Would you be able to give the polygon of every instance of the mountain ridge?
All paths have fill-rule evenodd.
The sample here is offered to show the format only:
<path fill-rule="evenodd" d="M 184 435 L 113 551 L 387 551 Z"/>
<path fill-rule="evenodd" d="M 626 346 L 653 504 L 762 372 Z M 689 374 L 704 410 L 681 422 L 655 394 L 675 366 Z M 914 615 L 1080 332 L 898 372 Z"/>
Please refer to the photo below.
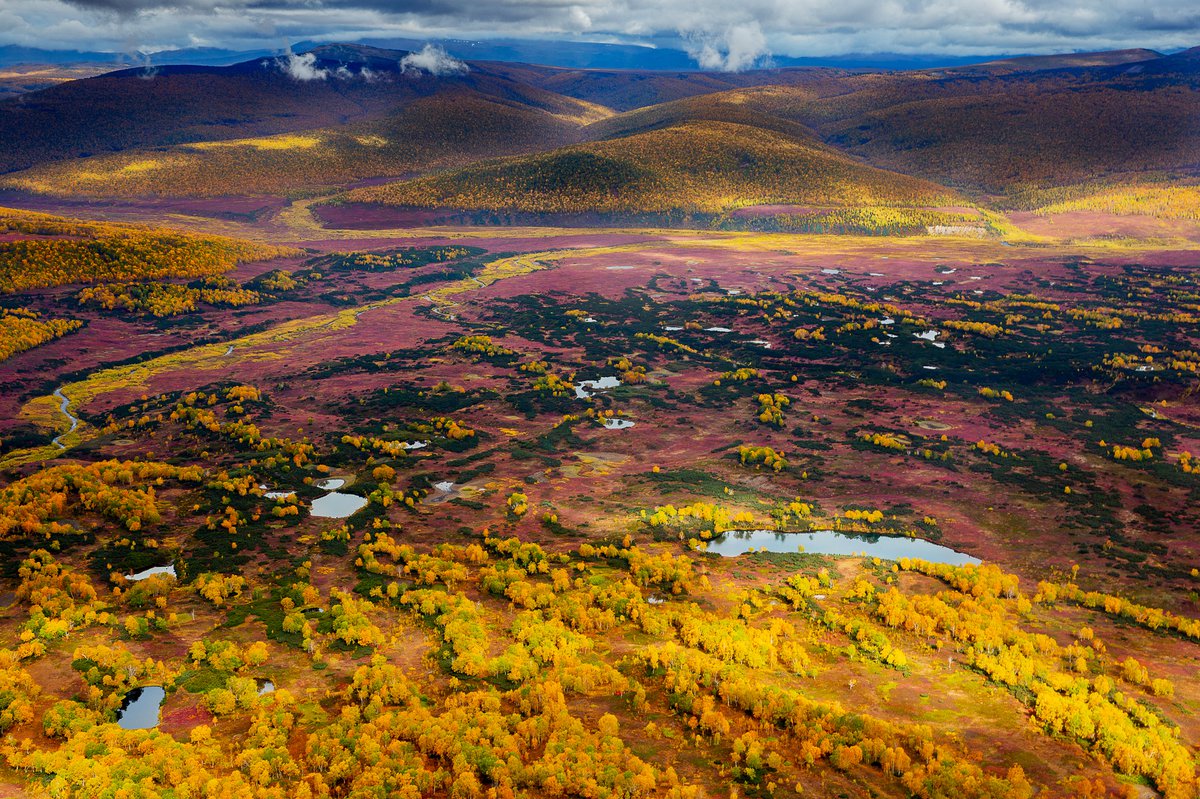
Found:
<path fill-rule="evenodd" d="M 257 58 L 227 66 L 187 65 L 126 69 L 0 101 L 0 139 L 18 143 L 0 152 L 5 187 L 48 194 L 95 196 L 279 196 L 301 191 L 338 192 L 366 182 L 424 181 L 408 187 L 362 189 L 354 196 L 420 196 L 442 208 L 451 197 L 491 197 L 477 207 L 520 209 L 519 195 L 507 207 L 481 182 L 533 171 L 534 183 L 580 194 L 529 201 L 532 206 L 583 209 L 585 195 L 608 207 L 645 211 L 667 210 L 654 196 L 689 189 L 702 199 L 696 207 L 714 212 L 748 202 L 842 205 L 852 196 L 843 179 L 878 205 L 872 185 L 901 176 L 922 195 L 989 201 L 988 197 L 1113 177 L 1136 180 L 1139 175 L 1196 174 L 1200 166 L 1199 48 L 1168 55 L 1139 50 L 1008 59 L 968 68 L 887 73 L 800 67 L 730 73 L 585 70 L 490 61 L 423 63 L 408 51 L 333 42 L 296 56 Z M 774 163 L 778 174 L 837 174 L 822 194 L 754 170 L 759 162 Z M 597 193 L 587 189 L 587 178 L 609 181 L 608 169 L 640 178 Z M 695 169 L 677 161 L 659 145 L 668 139 L 696 157 Z M 672 165 L 659 171 L 636 152 L 644 146 Z M 805 167 L 775 159 L 781 152 L 795 152 Z M 728 143 L 714 140 L 715 129 L 732 133 Z M 619 203 L 605 197 L 627 190 L 633 193 Z"/>

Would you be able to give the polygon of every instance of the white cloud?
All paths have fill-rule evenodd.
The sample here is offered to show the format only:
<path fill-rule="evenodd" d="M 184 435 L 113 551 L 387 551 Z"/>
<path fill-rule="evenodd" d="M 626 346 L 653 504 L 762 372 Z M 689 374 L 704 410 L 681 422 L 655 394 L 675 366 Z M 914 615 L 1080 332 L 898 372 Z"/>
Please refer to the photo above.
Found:
<path fill-rule="evenodd" d="M 701 69 L 728 72 L 738 72 L 763 65 L 770 55 L 766 40 L 758 21 L 728 26 L 719 36 L 711 33 L 684 32 L 688 53 L 695 59 Z"/>
<path fill-rule="evenodd" d="M 1200 44 L 1200 8 L 1194 0 L 940 0 L 656 0 L 427 0 L 411 4 L 387 0 L 113 0 L 0 0 L 0 44 L 123 52 L 186 46 L 198 42 L 239 49 L 269 48 L 281 36 L 290 40 L 351 41 L 360 38 L 570 38 L 584 31 L 590 41 L 653 42 L 661 46 L 679 46 L 678 30 L 695 32 L 691 43 L 697 58 L 721 68 L 743 68 L 767 50 L 779 56 L 822 56 L 849 53 L 893 52 L 955 55 L 1060 52 L 1138 47 L 1170 49 Z"/>
<path fill-rule="evenodd" d="M 573 31 L 583 32 L 589 30 L 592 26 L 592 19 L 585 9 L 579 6 L 573 6 L 570 10 L 568 21 L 569 29 Z"/>
<path fill-rule="evenodd" d="M 324 80 L 329 77 L 330 73 L 328 69 L 316 67 L 316 56 L 311 52 L 298 55 L 289 52 L 276 62 L 284 73 L 298 81 Z"/>
<path fill-rule="evenodd" d="M 442 47 L 430 44 L 426 44 L 420 51 L 409 53 L 400 60 L 401 72 L 418 71 L 423 71 L 435 76 L 463 75 L 470 70 L 465 63 L 449 55 Z"/>

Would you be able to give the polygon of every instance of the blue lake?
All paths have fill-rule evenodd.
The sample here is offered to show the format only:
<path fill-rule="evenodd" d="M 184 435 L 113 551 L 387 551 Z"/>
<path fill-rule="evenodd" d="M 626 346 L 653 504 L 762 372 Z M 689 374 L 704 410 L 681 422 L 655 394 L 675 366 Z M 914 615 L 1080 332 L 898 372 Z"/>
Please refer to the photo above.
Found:
<path fill-rule="evenodd" d="M 311 505 L 310 513 L 312 517 L 329 518 L 347 518 L 367 504 L 367 499 L 357 495 L 338 492 L 332 492 L 314 500 Z"/>
<path fill-rule="evenodd" d="M 749 530 L 745 531 L 731 531 L 708 542 L 706 551 L 728 557 L 733 557 L 749 552 L 765 549 L 770 552 L 794 553 L 802 550 L 807 553 L 841 556 L 853 556 L 864 555 L 889 560 L 897 560 L 905 557 L 952 565 L 979 564 L 979 560 L 967 554 L 921 539 L 893 536 L 851 534 L 825 530 L 803 533 L 784 533 L 768 530 Z"/>
<path fill-rule="evenodd" d="M 165 697 L 165 690 L 159 686 L 148 686 L 133 689 L 126 695 L 118 712 L 117 724 L 124 729 L 130 730 L 141 729 L 148 729 L 156 727 L 159 721 L 159 712 Z"/>

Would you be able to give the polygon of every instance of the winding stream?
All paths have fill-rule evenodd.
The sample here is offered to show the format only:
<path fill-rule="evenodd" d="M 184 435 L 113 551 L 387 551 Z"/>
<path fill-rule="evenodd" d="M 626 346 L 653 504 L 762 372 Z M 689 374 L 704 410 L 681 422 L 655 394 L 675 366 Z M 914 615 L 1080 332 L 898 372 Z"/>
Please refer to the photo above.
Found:
<path fill-rule="evenodd" d="M 223 350 L 219 345 L 201 345 L 186 351 L 163 355 L 135 364 L 101 366 L 70 386 L 78 386 L 86 393 L 101 380 L 127 379 L 134 370 L 141 380 L 161 372 L 192 368 L 201 363 L 208 364 L 217 357 L 230 358 L 235 352 L 293 339 L 297 336 L 330 329 L 339 330 L 349 321 L 352 325 L 363 313 L 421 297 L 433 304 L 433 314 L 451 321 L 456 317 L 445 310 L 457 304 L 446 297 L 491 285 L 498 281 L 554 267 L 565 256 L 576 258 L 595 254 L 644 249 L 648 243 L 637 243 L 567 250 L 554 250 L 503 257 L 486 263 L 483 273 L 490 279 L 486 281 L 473 275 L 438 289 L 436 298 L 430 294 L 396 297 L 309 318 L 280 324 L 262 331 L 243 335 L 231 342 L 224 342 Z M 52 439 L 53 448 L 64 451 L 69 446 L 63 440 L 84 425 L 70 410 L 71 401 L 59 387 L 52 395 L 59 403 L 59 410 L 69 422 L 69 429 Z M 38 448 L 16 450 L 1 458 L 0 462 L 43 460 L 52 457 Z M 295 202 L 290 208 L 307 213 L 307 205 Z M 321 228 L 324 236 L 330 232 Z M 310 229 L 301 225 L 297 229 Z"/>
<path fill-rule="evenodd" d="M 445 313 L 435 299 L 428 294 L 423 294 L 422 298 L 430 302 L 433 306 L 430 312 L 444 319 L 451 321 L 455 319 L 454 315 Z M 447 307 L 452 307 L 458 303 L 450 302 Z"/>
<path fill-rule="evenodd" d="M 69 411 L 70 400 L 62 391 L 62 387 L 54 389 L 53 396 L 60 401 L 59 408 L 60 412 L 67 417 L 70 425 L 68 431 L 57 436 L 52 439 L 52 444 L 61 449 L 67 448 L 61 441 L 63 437 L 75 431 L 81 421 Z"/>

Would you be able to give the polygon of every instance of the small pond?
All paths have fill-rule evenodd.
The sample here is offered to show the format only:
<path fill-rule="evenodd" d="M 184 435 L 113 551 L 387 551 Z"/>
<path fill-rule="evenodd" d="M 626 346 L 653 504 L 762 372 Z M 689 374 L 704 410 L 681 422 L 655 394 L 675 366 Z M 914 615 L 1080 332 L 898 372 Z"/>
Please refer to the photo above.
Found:
<path fill-rule="evenodd" d="M 595 391 L 614 388 L 621 385 L 619 378 L 615 376 L 603 376 L 595 380 L 582 380 L 575 384 L 575 396 L 580 399 L 587 399 L 592 397 Z"/>
<path fill-rule="evenodd" d="M 792 553 L 799 552 L 801 546 L 806 553 L 845 556 L 865 555 L 890 560 L 896 560 L 905 557 L 952 565 L 977 564 L 979 560 L 961 552 L 921 539 L 893 536 L 847 534 L 829 530 L 824 530 L 805 533 L 784 533 L 768 530 L 731 531 L 708 542 L 707 551 L 727 557 L 732 557 L 765 548 L 769 552 Z"/>
<path fill-rule="evenodd" d="M 603 424 L 606 429 L 613 430 L 626 429 L 634 426 L 636 422 L 621 418 L 606 418 Z"/>
<path fill-rule="evenodd" d="M 362 508 L 367 504 L 367 499 L 357 495 L 338 492 L 332 492 L 312 501 L 310 512 L 313 517 L 326 518 L 347 518 Z"/>
<path fill-rule="evenodd" d="M 322 490 L 330 491 L 334 491 L 343 487 L 346 481 L 340 478 L 325 478 L 314 483 L 315 487 Z"/>
<path fill-rule="evenodd" d="M 126 695 L 118 712 L 117 722 L 120 727 L 127 730 L 148 729 L 156 727 L 159 721 L 159 714 L 161 706 L 165 698 L 165 690 L 159 686 L 148 686 L 133 689 Z"/>
<path fill-rule="evenodd" d="M 151 567 L 136 573 L 125 575 L 125 579 L 131 581 L 140 581 L 156 575 L 165 574 L 175 577 L 177 576 L 174 564 L 169 564 L 171 565 Z"/>

